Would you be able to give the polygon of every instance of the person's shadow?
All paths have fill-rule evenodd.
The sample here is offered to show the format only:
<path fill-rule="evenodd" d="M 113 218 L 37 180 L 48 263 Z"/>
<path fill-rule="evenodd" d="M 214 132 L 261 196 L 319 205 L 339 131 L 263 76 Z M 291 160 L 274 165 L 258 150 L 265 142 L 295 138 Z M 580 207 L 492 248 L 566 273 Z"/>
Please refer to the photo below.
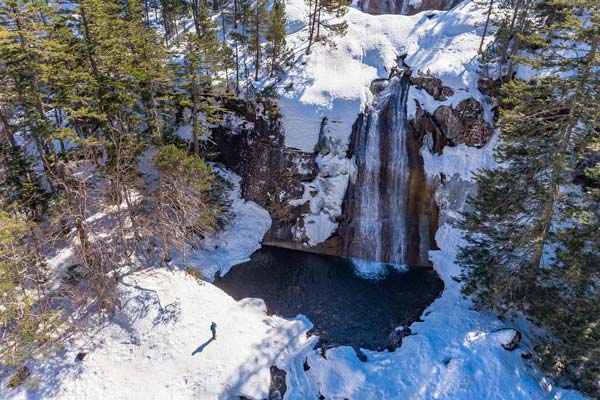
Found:
<path fill-rule="evenodd" d="M 214 339 L 212 337 L 209 339 L 192 352 L 192 356 L 203 351 Z"/>

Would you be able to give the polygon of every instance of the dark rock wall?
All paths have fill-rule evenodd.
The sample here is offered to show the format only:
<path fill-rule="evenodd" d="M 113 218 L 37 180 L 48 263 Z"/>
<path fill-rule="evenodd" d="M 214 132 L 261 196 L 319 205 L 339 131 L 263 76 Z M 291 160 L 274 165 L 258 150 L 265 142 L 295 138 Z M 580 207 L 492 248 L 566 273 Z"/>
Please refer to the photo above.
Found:
<path fill-rule="evenodd" d="M 413 4 L 408 3 L 404 4 L 409 0 L 359 0 L 359 6 L 364 12 L 375 15 L 386 14 L 401 14 L 412 15 L 427 10 L 447 10 L 451 8 L 456 4 L 460 2 L 460 0 L 423 0 L 419 3 L 413 1 Z"/>
<path fill-rule="evenodd" d="M 285 146 L 279 116 L 274 105 L 266 101 L 262 110 L 253 110 L 251 104 L 238 101 L 226 105 L 229 110 L 237 113 L 246 122 L 250 122 L 251 127 L 234 128 L 221 126 L 215 129 L 213 136 L 216 144 L 216 161 L 221 163 L 242 177 L 241 194 L 247 200 L 254 201 L 269 211 L 273 222 L 270 229 L 265 236 L 264 241 L 275 244 L 279 242 L 294 244 L 291 233 L 291 228 L 299 216 L 307 211 L 306 206 L 290 207 L 288 201 L 302 197 L 304 189 L 302 183 L 313 179 L 316 175 L 315 155 Z"/>

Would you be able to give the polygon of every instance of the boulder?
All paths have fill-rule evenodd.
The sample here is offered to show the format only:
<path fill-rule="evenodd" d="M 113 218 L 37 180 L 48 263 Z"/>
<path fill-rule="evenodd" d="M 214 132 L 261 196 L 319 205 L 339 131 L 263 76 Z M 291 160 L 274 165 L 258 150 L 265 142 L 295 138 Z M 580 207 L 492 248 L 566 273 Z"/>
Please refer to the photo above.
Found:
<path fill-rule="evenodd" d="M 515 333 L 514 334 L 512 338 L 509 342 L 505 343 L 502 343 L 502 347 L 507 351 L 511 351 L 515 350 L 518 346 L 521 340 L 522 335 L 521 335 L 520 331 L 516 330 L 511 330 Z"/>
<path fill-rule="evenodd" d="M 438 107 L 432 115 L 434 121 L 442 132 L 449 145 L 453 145 L 464 144 L 470 146 L 481 147 L 488 143 L 493 131 L 490 125 L 485 121 L 483 116 L 484 112 L 483 107 L 478 101 L 473 98 L 467 98 L 459 103 L 456 108 L 445 105 Z"/>
<path fill-rule="evenodd" d="M 453 89 L 449 87 L 444 85 L 441 79 L 432 76 L 416 77 L 411 76 L 410 80 L 412 85 L 413 85 L 419 89 L 423 89 L 435 99 L 439 101 L 445 101 L 449 97 L 454 95 Z"/>

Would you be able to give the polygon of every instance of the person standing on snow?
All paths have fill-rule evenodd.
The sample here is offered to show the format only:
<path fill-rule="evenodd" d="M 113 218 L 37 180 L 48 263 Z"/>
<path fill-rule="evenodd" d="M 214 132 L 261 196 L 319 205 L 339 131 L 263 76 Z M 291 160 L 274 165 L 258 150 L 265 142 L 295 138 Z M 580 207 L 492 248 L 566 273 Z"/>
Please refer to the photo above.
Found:
<path fill-rule="evenodd" d="M 212 333 L 212 339 L 215 340 L 216 340 L 216 330 L 217 326 L 215 322 L 213 320 L 211 323 L 210 329 Z"/>

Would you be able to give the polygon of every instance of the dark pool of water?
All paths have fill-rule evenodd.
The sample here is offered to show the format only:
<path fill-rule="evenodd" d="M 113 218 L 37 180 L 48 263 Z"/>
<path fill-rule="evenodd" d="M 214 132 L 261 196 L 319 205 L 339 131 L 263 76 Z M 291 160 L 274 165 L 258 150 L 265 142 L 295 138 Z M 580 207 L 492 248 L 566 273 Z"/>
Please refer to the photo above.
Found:
<path fill-rule="evenodd" d="M 237 300 L 249 297 L 264 299 L 270 313 L 285 317 L 294 317 L 299 314 L 304 314 L 314 323 L 314 329 L 310 332 L 320 337 L 319 347 L 327 348 L 342 345 L 382 351 L 388 344 L 388 338 L 393 327 L 410 324 L 418 319 L 426 308 L 440 295 L 443 289 L 443 283 L 433 269 L 420 267 L 410 268 L 405 272 L 399 272 L 391 268 L 385 279 L 375 281 L 360 278 L 355 274 L 351 261 L 347 259 L 265 246 L 252 255 L 250 261 L 235 266 L 224 276 L 216 279 L 215 284 Z"/>

